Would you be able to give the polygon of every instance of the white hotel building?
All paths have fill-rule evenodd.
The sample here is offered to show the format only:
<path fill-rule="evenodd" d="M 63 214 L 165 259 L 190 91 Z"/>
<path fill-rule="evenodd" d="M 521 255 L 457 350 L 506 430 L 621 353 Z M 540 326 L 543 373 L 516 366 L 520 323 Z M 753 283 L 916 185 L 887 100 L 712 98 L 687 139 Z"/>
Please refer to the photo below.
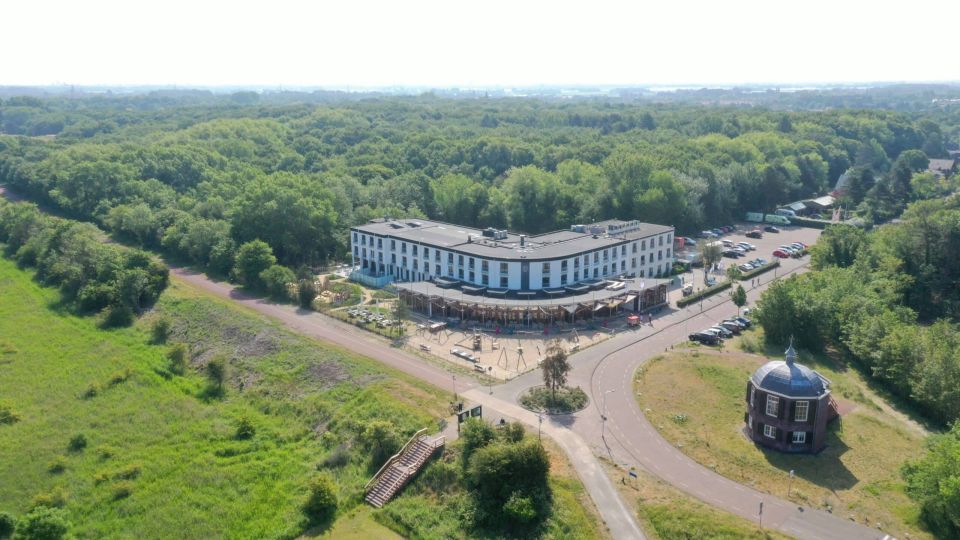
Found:
<path fill-rule="evenodd" d="M 580 284 L 625 277 L 652 278 L 669 275 L 674 259 L 673 247 L 674 227 L 632 221 L 610 220 L 587 225 L 574 225 L 570 229 L 529 236 L 490 228 L 483 230 L 422 219 L 376 219 L 366 224 L 351 228 L 350 239 L 355 279 L 374 285 L 384 285 L 392 281 L 413 282 L 457 283 L 476 292 L 506 295 L 540 293 L 558 294 L 578 292 Z"/>

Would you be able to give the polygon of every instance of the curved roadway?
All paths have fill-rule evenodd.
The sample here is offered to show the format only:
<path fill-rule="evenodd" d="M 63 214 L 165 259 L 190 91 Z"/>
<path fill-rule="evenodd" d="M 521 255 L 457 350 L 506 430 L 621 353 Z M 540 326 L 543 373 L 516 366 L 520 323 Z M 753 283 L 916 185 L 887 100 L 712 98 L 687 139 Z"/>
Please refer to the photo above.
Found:
<path fill-rule="evenodd" d="M 634 510 L 626 506 L 594 454 L 607 455 L 623 466 L 639 465 L 686 492 L 714 506 L 755 521 L 761 500 L 764 504 L 763 523 L 802 539 L 882 539 L 884 534 L 818 510 L 807 509 L 741 485 L 703 467 L 664 440 L 643 415 L 632 393 L 632 378 L 637 367 L 671 345 L 685 340 L 689 332 L 733 314 L 736 307 L 723 295 L 704 301 L 702 311 L 699 304 L 658 317 L 654 327 L 645 327 L 600 343 L 573 356 L 570 382 L 589 389 L 593 405 L 575 415 L 548 417 L 542 430 L 563 448 L 614 538 L 645 538 L 636 523 Z M 516 405 L 520 392 L 540 383 L 540 374 L 535 370 L 487 392 L 471 378 L 461 376 L 455 383 L 449 370 L 392 346 L 377 337 L 348 324 L 312 312 L 251 297 L 227 283 L 214 281 L 202 274 L 183 268 L 170 266 L 174 278 L 239 303 L 279 321 L 298 332 L 343 346 L 441 388 L 455 388 L 467 398 L 486 407 L 488 412 L 518 419 L 536 428 L 538 416 Z M 774 277 L 768 274 L 761 285 L 747 293 L 752 302 Z M 0 197 L 15 198 L 0 184 Z M 792 264 L 785 271 L 803 271 L 802 265 Z M 604 423 L 601 408 L 605 408 L 607 419 Z"/>

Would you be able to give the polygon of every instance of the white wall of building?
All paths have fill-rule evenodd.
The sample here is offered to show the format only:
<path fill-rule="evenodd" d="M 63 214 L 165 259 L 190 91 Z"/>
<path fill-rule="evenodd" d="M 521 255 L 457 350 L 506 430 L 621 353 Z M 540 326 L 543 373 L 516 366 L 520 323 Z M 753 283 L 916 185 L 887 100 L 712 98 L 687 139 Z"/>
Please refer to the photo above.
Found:
<path fill-rule="evenodd" d="M 549 262 L 548 287 L 560 287 L 595 278 L 609 278 L 623 273 L 646 277 L 669 272 L 674 259 L 672 231 L 601 248 L 565 258 L 546 261 L 533 259 L 503 261 L 464 254 L 425 244 L 378 236 L 354 230 L 351 234 L 351 250 L 355 264 L 371 274 L 381 274 L 381 260 L 384 274 L 392 274 L 397 281 L 413 281 L 438 277 L 450 278 L 495 288 L 502 288 L 501 276 L 507 275 L 507 289 L 521 290 L 521 264 L 529 264 L 529 288 L 534 291 L 543 288 L 543 263 Z M 487 283 L 483 282 L 483 260 L 487 261 Z M 470 279 L 470 259 L 474 259 L 473 279 Z M 507 273 L 501 272 L 501 265 L 506 262 Z M 436 270 L 437 265 L 441 266 L 439 275 Z"/>

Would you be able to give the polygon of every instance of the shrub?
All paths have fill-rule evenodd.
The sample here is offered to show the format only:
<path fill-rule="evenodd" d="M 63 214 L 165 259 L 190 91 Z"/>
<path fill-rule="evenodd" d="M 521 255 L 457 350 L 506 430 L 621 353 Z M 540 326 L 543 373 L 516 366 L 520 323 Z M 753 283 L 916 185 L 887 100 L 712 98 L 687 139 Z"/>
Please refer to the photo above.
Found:
<path fill-rule="evenodd" d="M 167 351 L 168 367 L 169 371 L 178 375 L 182 375 L 186 372 L 187 364 L 187 348 L 185 344 L 181 343 L 176 343 Z"/>
<path fill-rule="evenodd" d="M 274 265 L 260 273 L 259 277 L 269 295 L 276 300 L 288 300 L 289 296 L 287 288 L 288 284 L 296 281 L 296 276 L 293 271 L 286 267 L 281 265 Z"/>
<path fill-rule="evenodd" d="M 169 318 L 162 316 L 154 321 L 151 332 L 153 344 L 162 344 L 166 342 L 171 332 L 171 323 Z"/>
<path fill-rule="evenodd" d="M 123 305 L 111 305 L 103 310 L 101 317 L 100 326 L 107 329 L 112 328 L 118 328 L 128 326 L 133 322 L 135 314 L 129 306 Z"/>
<path fill-rule="evenodd" d="M 83 433 L 80 433 L 73 436 L 70 440 L 68 444 L 68 450 L 72 452 L 77 452 L 81 451 L 87 447 L 88 443 L 87 439 Z"/>
<path fill-rule="evenodd" d="M 106 460 L 112 457 L 116 454 L 116 449 L 108 445 L 102 445 L 97 447 L 96 452 L 97 456 L 102 460 Z"/>
<path fill-rule="evenodd" d="M 8 512 L 0 512 L 0 540 L 4 540 L 11 537 L 16 527 L 16 518 Z"/>
<path fill-rule="evenodd" d="M 70 527 L 70 523 L 66 520 L 66 512 L 59 508 L 44 506 L 38 506 L 19 520 L 16 527 L 16 539 L 21 540 L 58 540 L 65 537 Z"/>
<path fill-rule="evenodd" d="M 65 471 L 67 464 L 66 459 L 62 456 L 57 456 L 49 463 L 47 469 L 49 473 L 55 474 L 59 474 Z"/>
<path fill-rule="evenodd" d="M 298 283 L 298 302 L 301 308 L 306 309 L 311 309 L 313 301 L 317 295 L 317 289 L 313 279 L 301 279 Z"/>
<path fill-rule="evenodd" d="M 417 479 L 417 485 L 434 493 L 441 493 L 453 491 L 459 485 L 459 476 L 457 468 L 451 463 L 440 460 L 436 460 L 429 463 Z"/>
<path fill-rule="evenodd" d="M 94 382 L 90 383 L 81 395 L 82 399 L 91 399 L 99 394 L 101 390 L 101 387 L 99 383 Z"/>
<path fill-rule="evenodd" d="M 348 464 L 350 460 L 351 456 L 348 448 L 345 444 L 341 444 L 334 449 L 328 456 L 324 458 L 320 465 L 323 468 L 339 468 Z"/>
<path fill-rule="evenodd" d="M 137 478 L 141 473 L 141 468 L 140 464 L 136 463 L 132 463 L 116 471 L 113 476 L 114 478 L 119 479 L 131 480 Z"/>
<path fill-rule="evenodd" d="M 763 353 L 764 349 L 762 343 L 757 339 L 755 335 L 745 333 L 741 336 L 740 343 L 740 348 L 744 351 L 750 353 Z"/>
<path fill-rule="evenodd" d="M 208 393 L 216 395 L 222 395 L 224 382 L 227 376 L 227 359 L 222 355 L 217 355 L 209 361 L 205 368 L 206 375 L 208 380 Z"/>
<path fill-rule="evenodd" d="M 519 523 L 525 524 L 530 522 L 537 517 L 537 512 L 533 502 L 529 497 L 524 496 L 519 492 L 514 492 L 503 506 L 504 513 L 511 519 Z"/>
<path fill-rule="evenodd" d="M 234 437 L 239 440 L 244 440 L 252 438 L 255 434 L 256 430 L 253 424 L 245 415 L 238 420 Z"/>
<path fill-rule="evenodd" d="M 309 488 L 309 495 L 303 509 L 312 524 L 320 524 L 328 522 L 332 519 L 336 511 L 338 505 L 336 492 L 337 488 L 331 477 L 325 474 L 320 474 L 311 481 Z"/>
<path fill-rule="evenodd" d="M 740 280 L 747 280 L 752 278 L 758 275 L 769 271 L 780 266 L 780 260 L 774 260 L 760 267 L 741 274 Z"/>
<path fill-rule="evenodd" d="M 111 488 L 111 496 L 114 501 L 120 500 L 129 497 L 133 491 L 133 483 L 128 481 L 120 481 L 113 484 Z"/>
<path fill-rule="evenodd" d="M 681 308 L 696 302 L 698 302 L 702 299 L 727 289 L 731 287 L 731 281 L 724 281 L 713 286 L 701 290 L 689 296 L 682 298 L 677 301 L 677 307 Z"/>
<path fill-rule="evenodd" d="M 5 403 L 0 403 L 0 425 L 7 424 L 13 424 L 19 421 L 21 417 L 16 411 L 14 411 L 10 405 Z"/>
<path fill-rule="evenodd" d="M 50 491 L 51 492 L 40 493 L 34 496 L 31 502 L 31 508 L 34 509 L 42 507 L 61 508 L 67 505 L 68 495 L 62 487 L 57 487 Z"/>
<path fill-rule="evenodd" d="M 360 435 L 360 440 L 366 449 L 370 452 L 374 465 L 378 467 L 401 448 L 401 440 L 394 428 L 392 423 L 381 420 L 374 420 L 365 425 Z"/>
<path fill-rule="evenodd" d="M 108 382 L 109 386 L 115 386 L 126 381 L 130 376 L 132 372 L 128 369 L 124 369 L 122 370 L 118 370 L 113 372 Z"/>
<path fill-rule="evenodd" d="M 486 446 L 496 439 L 496 434 L 493 428 L 481 419 L 477 418 L 469 418 L 461 425 L 460 432 L 460 439 L 462 445 L 463 463 L 464 467 L 467 466 L 471 456 L 477 450 Z"/>

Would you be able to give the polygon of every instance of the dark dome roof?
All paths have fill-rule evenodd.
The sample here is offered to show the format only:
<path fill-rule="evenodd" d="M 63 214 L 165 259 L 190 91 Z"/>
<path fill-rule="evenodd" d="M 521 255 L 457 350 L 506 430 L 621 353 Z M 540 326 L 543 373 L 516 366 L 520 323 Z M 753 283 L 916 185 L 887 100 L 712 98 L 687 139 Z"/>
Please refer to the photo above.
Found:
<path fill-rule="evenodd" d="M 786 361 L 770 361 L 755 371 L 751 378 L 754 386 L 760 389 L 775 392 L 790 397 L 810 397 L 822 395 L 827 389 L 825 380 L 815 371 L 801 364 L 796 363 L 797 354 L 791 345 L 786 352 Z"/>

